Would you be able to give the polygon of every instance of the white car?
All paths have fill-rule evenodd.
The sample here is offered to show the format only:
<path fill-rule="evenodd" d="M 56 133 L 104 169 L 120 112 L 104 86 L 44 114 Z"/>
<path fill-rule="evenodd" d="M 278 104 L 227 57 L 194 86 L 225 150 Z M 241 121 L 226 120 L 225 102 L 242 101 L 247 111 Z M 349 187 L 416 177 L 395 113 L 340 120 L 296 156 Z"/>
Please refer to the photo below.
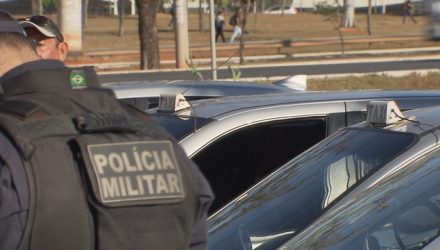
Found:
<path fill-rule="evenodd" d="M 216 196 L 210 211 L 214 211 L 285 163 L 342 127 L 348 126 L 366 119 L 366 106 L 370 100 L 395 100 L 404 110 L 436 105 L 440 105 L 440 91 L 377 91 L 305 92 L 290 92 L 275 94 L 240 96 L 235 96 L 201 100 L 190 102 L 190 106 L 186 109 L 172 113 L 168 112 L 157 112 L 150 114 L 152 118 L 174 136 L 190 158 L 196 162 L 210 183 Z"/>

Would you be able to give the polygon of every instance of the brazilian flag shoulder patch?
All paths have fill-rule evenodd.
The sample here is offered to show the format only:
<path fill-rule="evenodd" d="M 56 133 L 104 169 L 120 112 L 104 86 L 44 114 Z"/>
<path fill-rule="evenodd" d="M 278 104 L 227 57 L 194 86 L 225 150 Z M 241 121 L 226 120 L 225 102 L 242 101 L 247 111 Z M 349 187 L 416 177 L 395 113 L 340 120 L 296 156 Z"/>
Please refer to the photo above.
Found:
<path fill-rule="evenodd" d="M 86 75 L 84 70 L 80 69 L 73 69 L 70 74 L 69 76 L 72 89 L 79 89 L 87 87 Z"/>

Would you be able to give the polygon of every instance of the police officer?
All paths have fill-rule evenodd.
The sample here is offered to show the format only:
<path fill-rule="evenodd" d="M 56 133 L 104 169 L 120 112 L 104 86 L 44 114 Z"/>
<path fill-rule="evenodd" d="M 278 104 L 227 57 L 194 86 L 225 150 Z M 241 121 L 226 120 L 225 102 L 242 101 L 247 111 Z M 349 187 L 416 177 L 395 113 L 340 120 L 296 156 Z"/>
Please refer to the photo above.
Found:
<path fill-rule="evenodd" d="M 24 35 L 22 27 L 7 13 L 0 11 L 0 203 L 0 249 L 202 249 L 206 248 L 206 215 L 213 197 L 209 185 L 196 166 L 188 160 L 183 151 L 174 140 L 143 113 L 118 103 L 112 91 L 99 88 L 93 71 L 89 69 L 74 72 L 56 60 L 39 60 L 32 44 Z M 79 80 L 72 84 L 72 79 Z"/>
<path fill-rule="evenodd" d="M 52 20 L 44 16 L 38 15 L 30 16 L 23 19 L 18 19 L 19 23 L 24 29 L 28 37 L 32 38 L 36 43 L 36 51 L 39 56 L 44 59 L 53 59 L 63 61 L 66 59 L 68 52 L 68 44 L 66 43 L 62 34 L 58 28 Z"/>

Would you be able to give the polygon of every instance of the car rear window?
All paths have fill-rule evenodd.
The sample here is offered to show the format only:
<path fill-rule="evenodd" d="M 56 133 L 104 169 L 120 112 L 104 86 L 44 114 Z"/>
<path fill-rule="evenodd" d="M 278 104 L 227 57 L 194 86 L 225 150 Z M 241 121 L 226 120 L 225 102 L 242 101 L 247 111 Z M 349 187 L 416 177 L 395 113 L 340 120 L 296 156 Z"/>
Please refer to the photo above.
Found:
<path fill-rule="evenodd" d="M 151 118 L 160 125 L 172 135 L 179 141 L 186 137 L 188 135 L 192 133 L 196 130 L 199 129 L 213 121 L 212 119 L 203 118 L 199 117 L 188 117 L 178 116 L 171 114 L 162 114 L 156 113 L 154 114 L 150 114 Z"/>

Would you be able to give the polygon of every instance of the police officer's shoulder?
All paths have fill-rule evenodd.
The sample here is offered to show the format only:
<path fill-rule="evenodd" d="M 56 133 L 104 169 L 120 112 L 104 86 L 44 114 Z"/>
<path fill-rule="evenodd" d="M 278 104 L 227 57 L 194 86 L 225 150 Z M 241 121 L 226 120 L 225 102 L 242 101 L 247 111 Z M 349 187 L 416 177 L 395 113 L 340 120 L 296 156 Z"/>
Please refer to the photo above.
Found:
<path fill-rule="evenodd" d="M 92 66 L 85 66 L 83 67 L 75 67 L 69 68 L 70 70 L 69 74 L 69 78 L 72 89 L 79 89 L 87 87 L 101 87 L 99 80 L 94 67 Z"/>

